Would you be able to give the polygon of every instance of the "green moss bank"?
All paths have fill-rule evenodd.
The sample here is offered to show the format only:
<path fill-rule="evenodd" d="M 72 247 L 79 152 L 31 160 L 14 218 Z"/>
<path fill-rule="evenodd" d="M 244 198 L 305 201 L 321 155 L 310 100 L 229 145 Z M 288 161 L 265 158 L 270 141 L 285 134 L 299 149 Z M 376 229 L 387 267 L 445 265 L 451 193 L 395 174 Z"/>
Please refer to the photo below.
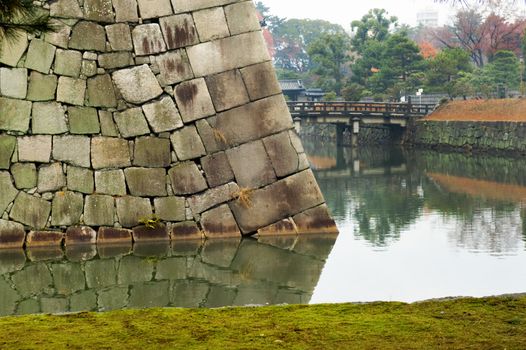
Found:
<path fill-rule="evenodd" d="M 462 299 L 443 301 L 431 301 L 413 304 L 387 303 L 268 307 L 253 308 L 199 309 L 158 309 L 101 313 L 86 313 L 56 316 L 45 315 L 41 316 L 8 317 L 0 319 L 0 349 L 60 349 L 64 348 L 109 349 L 281 349 L 503 349 L 524 349 L 526 345 L 526 296 L 476 299 Z"/>

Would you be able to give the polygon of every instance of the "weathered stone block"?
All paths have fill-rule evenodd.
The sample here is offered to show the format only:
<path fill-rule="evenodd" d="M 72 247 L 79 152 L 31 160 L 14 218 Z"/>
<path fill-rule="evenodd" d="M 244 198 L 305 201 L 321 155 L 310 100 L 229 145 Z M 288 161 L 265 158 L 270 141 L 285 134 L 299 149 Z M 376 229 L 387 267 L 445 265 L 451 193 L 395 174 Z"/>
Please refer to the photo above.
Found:
<path fill-rule="evenodd" d="M 84 290 L 86 282 L 84 274 L 80 264 L 75 264 L 69 263 L 67 264 L 53 264 L 51 267 L 54 285 L 55 288 L 58 293 L 64 295 L 68 295 L 72 294 L 77 291 Z"/>
<path fill-rule="evenodd" d="M 229 201 L 239 196 L 240 189 L 236 183 L 228 183 L 228 184 L 218 187 L 209 190 L 201 194 L 195 195 L 189 198 L 188 201 L 193 214 L 196 216 L 201 213 L 213 207 L 218 205 Z"/>
<path fill-rule="evenodd" d="M 94 190 L 94 184 L 93 171 L 88 169 L 71 166 L 68 166 L 67 171 L 67 186 L 68 190 L 79 192 L 86 194 L 91 194 Z"/>
<path fill-rule="evenodd" d="M 115 244 L 123 245 L 132 244 L 132 231 L 127 229 L 116 228 L 110 227 L 100 227 L 98 231 L 97 240 L 97 245 L 101 245 L 108 244 L 117 245 Z"/>
<path fill-rule="evenodd" d="M 124 227 L 134 227 L 138 225 L 140 220 L 146 218 L 150 218 L 152 215 L 152 207 L 149 199 L 136 197 L 127 196 L 125 197 L 120 197 L 116 199 L 117 209 L 117 213 L 119 220 L 120 224 Z"/>
<path fill-rule="evenodd" d="M 129 191 L 132 196 L 167 196 L 166 187 L 166 170 L 159 168 L 128 168 L 124 170 Z"/>
<path fill-rule="evenodd" d="M 170 97 L 166 96 L 159 101 L 144 105 L 142 107 L 148 123 L 154 132 L 159 133 L 174 130 L 183 127 L 183 123 L 175 104 Z"/>
<path fill-rule="evenodd" d="M 58 81 L 57 94 L 57 101 L 62 102 L 69 104 L 83 106 L 85 97 L 86 87 L 86 81 L 82 79 L 77 79 L 65 76 L 61 76 Z"/>
<path fill-rule="evenodd" d="M 178 159 L 182 161 L 197 158 L 206 154 L 206 151 L 197 130 L 194 125 L 190 125 L 176 131 L 171 135 L 170 139 Z"/>
<path fill-rule="evenodd" d="M 192 16 L 189 14 L 182 14 L 173 16 L 160 18 L 159 22 L 161 27 L 165 42 L 167 46 L 170 50 L 188 46 L 198 44 L 199 40 Z"/>
<path fill-rule="evenodd" d="M 75 227 L 70 227 L 66 230 L 65 239 L 65 246 L 81 245 L 86 244 L 96 244 L 96 231 L 89 227 L 85 226 L 77 226 Z"/>
<path fill-rule="evenodd" d="M 105 260 L 98 260 L 90 261 L 86 262 L 85 266 L 85 270 L 86 280 L 88 288 L 102 288 L 112 286 L 116 284 L 116 270 L 115 261 L 112 259 Z M 121 303 L 127 299 L 127 292 L 119 295 L 120 299 L 119 300 Z M 100 296 L 101 292 L 98 294 L 100 298 Z M 125 290 L 127 291 L 127 287 Z"/>
<path fill-rule="evenodd" d="M 35 71 L 32 71 L 30 75 L 27 95 L 27 99 L 33 101 L 47 101 L 55 99 L 55 94 L 57 87 L 58 78 L 54 75 L 45 75 Z"/>
<path fill-rule="evenodd" d="M 68 128 L 66 123 L 65 112 L 61 104 L 54 102 L 33 102 L 32 117 L 32 130 L 33 134 L 61 134 L 67 132 Z"/>
<path fill-rule="evenodd" d="M 82 18 L 83 14 L 78 3 L 78 1 L 74 0 L 58 0 L 51 3 L 50 6 L 50 14 L 52 17 L 71 18 Z"/>
<path fill-rule="evenodd" d="M 136 0 L 113 0 L 113 5 L 115 10 L 116 18 L 116 22 L 138 22 L 138 15 L 137 4 Z"/>
<path fill-rule="evenodd" d="M 95 311 L 97 307 L 97 296 L 94 290 L 85 290 L 78 293 L 76 293 L 70 296 L 70 302 L 69 312 Z"/>
<path fill-rule="evenodd" d="M 55 19 L 51 19 L 50 22 L 56 28 L 55 31 L 46 33 L 44 35 L 44 40 L 49 43 L 53 45 L 64 49 L 68 48 L 69 39 L 71 34 L 71 27 L 65 23 L 67 21 L 62 21 Z"/>
<path fill-rule="evenodd" d="M 231 35 L 236 35 L 242 33 L 253 31 L 256 31 L 261 29 L 257 16 L 257 12 L 253 3 L 249 1 L 245 1 L 230 5 L 225 7 L 225 13 Z"/>
<path fill-rule="evenodd" d="M 210 287 L 208 283 L 203 281 L 195 280 L 185 280 L 181 281 L 175 281 L 172 288 L 173 288 L 172 296 L 171 297 L 172 305 L 177 307 L 192 308 L 198 308 L 206 299 L 209 292 Z"/>
<path fill-rule="evenodd" d="M 129 145 L 127 141 L 123 139 L 103 137 L 94 137 L 91 141 L 91 158 L 93 169 L 114 168 L 119 168 L 126 167 L 131 165 Z"/>
<path fill-rule="evenodd" d="M 0 95 L 8 97 L 16 98 L 21 99 L 25 99 L 27 94 L 27 82 L 28 74 L 27 69 L 21 68 L 0 68 Z"/>
<path fill-rule="evenodd" d="M 1 171 L 0 174 L 0 193 L 2 194 L 0 197 L 0 213 L 4 213 L 4 212 L 9 205 L 15 198 L 18 192 L 13 185 L 9 172 L 5 172 Z"/>
<path fill-rule="evenodd" d="M 156 137 L 141 137 L 136 139 L 135 144 L 133 165 L 147 167 L 165 167 L 169 166 L 171 161 L 170 144 L 170 140 Z"/>
<path fill-rule="evenodd" d="M 337 227 L 334 221 L 330 216 L 328 207 L 324 204 L 319 206 L 305 211 L 301 213 L 294 216 L 293 219 L 296 224 L 299 234 L 306 234 L 313 233 L 317 234 L 324 233 L 338 233 Z"/>
<path fill-rule="evenodd" d="M 15 149 L 17 142 L 17 138 L 13 136 L 5 135 L 0 135 L 0 169 L 9 169 L 11 161 L 11 158 Z"/>
<path fill-rule="evenodd" d="M 174 9 L 176 13 L 183 12 L 188 12 L 203 9 L 219 6 L 221 6 L 239 1 L 240 0 L 177 0 L 173 0 L 172 3 Z"/>
<path fill-rule="evenodd" d="M 151 282 L 134 285 L 130 292 L 130 297 L 128 306 L 131 308 L 141 308 L 166 307 L 170 302 L 169 286 L 170 287 L 169 281 L 161 281 L 157 282 Z"/>
<path fill-rule="evenodd" d="M 99 75 L 92 78 L 88 79 L 87 83 L 88 89 L 87 95 L 88 99 L 88 105 L 95 107 L 108 107 L 106 108 L 116 107 L 117 105 L 116 97 L 111 77 L 107 74 L 102 74 L 104 75 Z"/>
<path fill-rule="evenodd" d="M 211 125 L 216 125 L 217 118 L 215 116 L 205 119 L 198 120 L 195 124 L 197 128 L 202 141 L 208 154 L 220 151 L 226 149 L 226 139 L 224 139 L 224 135 Z"/>
<path fill-rule="evenodd" d="M 33 39 L 30 44 L 25 62 L 25 67 L 29 69 L 34 70 L 48 75 L 52 63 L 54 58 L 56 48 L 52 45 L 40 39 Z"/>
<path fill-rule="evenodd" d="M 155 57 L 156 62 L 159 67 L 160 73 L 158 77 L 160 83 L 164 86 L 171 85 L 187 80 L 192 79 L 194 76 L 187 56 L 185 50 L 178 50 L 165 53 Z"/>
<path fill-rule="evenodd" d="M 99 119 L 101 131 L 102 136 L 115 137 L 119 136 L 118 130 L 113 120 L 113 115 L 111 112 L 105 111 L 99 111 Z"/>
<path fill-rule="evenodd" d="M 170 230 L 170 234 L 171 240 L 200 240 L 204 237 L 202 232 L 194 221 L 186 221 L 183 222 L 172 224 Z"/>
<path fill-rule="evenodd" d="M 92 51 L 104 52 L 106 49 L 106 39 L 105 34 L 104 27 L 93 22 L 81 21 L 74 26 L 72 30 L 71 38 L 69 43 L 69 47 L 73 49 Z"/>
<path fill-rule="evenodd" d="M 273 135 L 263 139 L 263 142 L 270 158 L 274 169 L 278 177 L 283 177 L 294 173 L 298 171 L 300 162 L 298 154 L 291 141 L 289 132 L 286 131 L 279 134 Z"/>
<path fill-rule="evenodd" d="M 233 146 L 250 141 L 257 140 L 275 133 L 292 128 L 292 120 L 283 96 L 280 95 L 271 97 L 261 100 L 218 114 L 215 125 L 211 125 L 224 137 L 224 139 L 229 146 Z"/>
<path fill-rule="evenodd" d="M 112 0 L 84 0 L 84 15 L 86 19 L 91 20 L 95 22 L 114 22 L 114 15 L 112 5 Z"/>
<path fill-rule="evenodd" d="M 183 257 L 177 257 L 175 258 L 170 258 L 159 261 L 156 268 L 155 280 L 177 280 L 186 279 L 186 259 Z"/>
<path fill-rule="evenodd" d="M 134 242 L 139 243 L 161 241 L 169 241 L 170 237 L 167 228 L 164 224 L 158 224 L 157 226 L 152 228 L 144 226 L 138 226 L 133 228 L 133 238 Z"/>
<path fill-rule="evenodd" d="M 101 311 L 119 310 L 124 308 L 128 306 L 129 300 L 129 293 L 128 286 L 121 287 L 114 287 L 106 290 L 102 290 L 98 293 L 98 297 L 97 301 L 98 305 L 98 310 Z"/>
<path fill-rule="evenodd" d="M 52 203 L 51 226 L 66 226 L 78 224 L 83 211 L 83 205 L 84 203 L 82 194 L 68 191 L 64 192 L 59 192 L 55 193 Z"/>
<path fill-rule="evenodd" d="M 134 68 L 120 70 L 113 73 L 112 77 L 117 87 L 126 101 L 131 103 L 138 104 L 144 103 L 161 95 L 163 91 L 154 75 L 148 65 L 142 65 Z"/>
<path fill-rule="evenodd" d="M 112 51 L 129 51 L 133 50 L 133 46 L 130 29 L 128 24 L 124 23 L 116 23 L 118 24 L 110 25 L 105 27 L 106 32 Z"/>
<path fill-rule="evenodd" d="M 131 230 L 130 230 L 130 235 L 128 243 L 119 243 L 97 244 L 97 252 L 100 258 L 103 259 L 114 258 L 129 255 L 133 253 L 133 250 L 131 234 Z"/>
<path fill-rule="evenodd" d="M 48 268 L 45 264 L 35 264 L 28 266 L 22 270 L 17 272 L 12 276 L 12 280 L 15 286 L 17 286 L 17 291 L 24 297 L 28 297 L 32 295 L 37 295 L 42 293 L 42 291 L 52 285 L 52 278 L 50 272 Z M 40 278 L 35 278 L 36 275 Z"/>
<path fill-rule="evenodd" d="M 27 132 L 29 128 L 29 123 L 32 105 L 31 102 L 0 97 L 0 130 Z"/>
<path fill-rule="evenodd" d="M 98 57 L 99 68 L 100 67 L 107 69 L 112 69 L 126 67 L 134 64 L 131 52 L 111 52 L 113 53 L 101 54 Z"/>
<path fill-rule="evenodd" d="M 66 187 L 66 179 L 63 170 L 62 163 L 54 163 L 47 166 L 43 166 L 39 168 L 38 173 L 38 185 L 37 185 L 39 193 L 50 192 L 60 190 L 64 187 Z"/>
<path fill-rule="evenodd" d="M 249 188 L 257 188 L 272 183 L 277 179 L 271 163 L 264 146 L 261 141 L 254 141 L 226 151 L 226 153 L 238 184 L 242 187 Z"/>
<path fill-rule="evenodd" d="M 227 157 L 224 152 L 220 152 L 201 158 L 201 164 L 205 174 L 208 183 L 211 187 L 215 187 L 229 182 L 230 181 L 234 180 L 234 174 L 231 167 Z"/>
<path fill-rule="evenodd" d="M 154 264 L 147 260 L 136 256 L 125 256 L 120 260 L 118 268 L 118 285 L 129 285 L 134 283 L 147 282 L 153 279 L 154 268 Z"/>
<path fill-rule="evenodd" d="M 229 204 L 243 233 L 250 233 L 286 218 L 321 204 L 324 202 L 323 196 L 320 191 L 311 170 L 307 170 L 278 181 L 262 189 L 256 190 L 249 193 L 249 204 L 239 199 Z"/>
<path fill-rule="evenodd" d="M 116 123 L 122 137 L 126 138 L 149 134 L 150 132 L 147 122 L 141 108 L 137 107 L 120 112 L 114 114 L 114 119 Z"/>
<path fill-rule="evenodd" d="M 208 188 L 205 180 L 201 173 L 194 162 L 185 162 L 177 165 L 169 170 L 168 174 L 170 178 L 173 190 L 176 195 L 185 194 L 192 194 L 200 192 Z"/>
<path fill-rule="evenodd" d="M 113 197 L 104 195 L 88 195 L 86 197 L 84 211 L 84 224 L 91 226 L 113 226 L 114 222 L 115 206 Z"/>
<path fill-rule="evenodd" d="M 85 75 L 87 77 L 92 77 L 96 75 L 97 73 L 97 63 L 96 61 L 84 60 L 82 61 L 81 70 L 81 74 Z"/>
<path fill-rule="evenodd" d="M 90 138 L 83 136 L 74 136 L 70 135 L 68 136 L 54 136 L 53 141 L 53 159 L 59 161 L 78 166 L 88 168 L 90 167 Z"/>
<path fill-rule="evenodd" d="M 26 248 L 43 247 L 60 247 L 64 238 L 64 233 L 57 231 L 31 231 L 27 234 L 26 241 Z"/>
<path fill-rule="evenodd" d="M 136 56 L 152 55 L 167 51 L 166 50 L 166 45 L 163 39 L 161 31 L 159 24 L 153 23 L 149 24 L 144 24 L 136 26 L 132 31 L 132 40 L 134 45 L 135 51 Z"/>
<path fill-rule="evenodd" d="M 195 75 L 198 76 L 204 76 L 218 73 L 270 60 L 269 54 L 263 38 L 261 32 L 253 32 L 203 43 L 187 48 L 187 53 Z"/>
<path fill-rule="evenodd" d="M 11 173 L 14 179 L 16 188 L 21 189 L 31 189 L 37 186 L 37 173 L 35 164 L 31 163 L 14 163 L 11 168 Z"/>
<path fill-rule="evenodd" d="M 175 88 L 175 93 L 174 93 L 177 104 L 183 120 L 186 123 L 212 115 L 215 113 L 214 107 L 204 79 L 196 79 L 182 83 Z"/>
<path fill-rule="evenodd" d="M 205 263 L 212 265 L 219 266 L 223 268 L 229 268 L 234 258 L 237 255 L 241 239 L 240 237 L 237 239 L 224 239 L 208 240 L 204 242 L 203 248 L 201 252 L 201 260 Z"/>
<path fill-rule="evenodd" d="M 100 132 L 100 128 L 97 110 L 95 108 L 85 107 L 69 107 L 68 109 L 70 133 L 75 134 L 97 134 Z"/>
<path fill-rule="evenodd" d="M 271 62 L 266 62 L 241 69 L 241 73 L 249 95 L 251 100 L 256 100 L 281 93 L 281 88 L 275 74 L 274 68 Z"/>
<path fill-rule="evenodd" d="M 126 186 L 124 172 L 121 170 L 109 170 L 105 171 L 95 171 L 95 189 L 98 194 L 104 194 L 116 196 L 122 196 L 126 195 Z"/>
<path fill-rule="evenodd" d="M 159 198 L 155 198 L 154 201 L 155 213 L 161 220 L 166 221 L 178 222 L 179 221 L 184 221 L 186 218 L 185 197 L 175 197 L 171 197 Z"/>
<path fill-rule="evenodd" d="M 52 137 L 50 136 L 38 135 L 40 136 L 29 136 L 21 137 L 17 138 L 18 144 L 18 158 L 20 162 L 28 162 L 49 163 L 50 161 L 52 146 Z"/>
<path fill-rule="evenodd" d="M 78 78 L 80 72 L 82 59 L 82 55 L 79 51 L 69 50 L 65 50 L 57 49 L 56 53 L 54 69 L 55 74 L 68 76 Z"/>
<path fill-rule="evenodd" d="M 156 18 L 173 14 L 172 8 L 170 0 L 138 0 L 138 3 L 140 15 L 141 18 L 144 19 Z"/>
<path fill-rule="evenodd" d="M 48 220 L 51 209 L 51 203 L 40 198 L 32 196 L 21 191 L 16 198 L 10 213 L 10 218 L 33 228 L 40 229 L 45 227 Z"/>
<path fill-rule="evenodd" d="M 221 205 L 202 214 L 201 219 L 201 223 L 205 236 L 211 239 L 215 238 L 236 237 L 240 237 L 241 233 L 228 205 Z"/>
<path fill-rule="evenodd" d="M 260 229 L 257 232 L 260 238 L 262 237 L 271 236 L 298 235 L 298 230 L 295 223 L 291 218 L 288 218 Z M 258 241 L 262 241 L 259 238 Z M 270 245 L 275 245 L 274 243 Z"/>
<path fill-rule="evenodd" d="M 18 223 L 13 222 L 0 219 L 0 248 L 21 248 L 23 247 L 26 235 L 25 233 L 24 226 Z"/>
<path fill-rule="evenodd" d="M 193 13 L 193 16 L 199 37 L 201 42 L 213 40 L 229 36 L 230 34 L 226 20 L 224 11 L 222 7 L 212 8 L 203 10 Z"/>
<path fill-rule="evenodd" d="M 28 39 L 27 35 L 24 31 L 20 30 L 15 31 L 16 38 L 13 40 L 3 40 L 0 44 L 0 63 L 7 65 L 7 66 L 16 67 L 26 50 L 28 46 Z"/>
<path fill-rule="evenodd" d="M 230 71 L 215 75 L 210 76 L 206 78 L 207 85 L 214 105 L 217 111 L 221 111 L 249 103 L 249 98 L 241 74 L 237 69 Z"/>

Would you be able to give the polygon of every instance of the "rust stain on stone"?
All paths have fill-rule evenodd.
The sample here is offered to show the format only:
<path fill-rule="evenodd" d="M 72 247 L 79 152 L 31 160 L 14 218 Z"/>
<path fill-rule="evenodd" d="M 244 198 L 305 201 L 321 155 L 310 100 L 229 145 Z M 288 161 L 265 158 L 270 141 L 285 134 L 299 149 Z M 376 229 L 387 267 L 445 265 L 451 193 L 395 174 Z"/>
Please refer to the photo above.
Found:
<path fill-rule="evenodd" d="M 168 24 L 165 28 L 165 32 L 167 33 L 167 43 L 170 49 L 182 47 L 188 44 L 193 43 L 196 37 L 196 32 L 194 26 L 189 23 L 188 19 L 185 18 L 183 22 L 182 26 L 175 25 L 172 29 Z"/>
<path fill-rule="evenodd" d="M 194 84 L 188 84 L 184 85 L 180 85 L 176 91 L 177 96 L 181 102 L 187 105 L 192 103 L 198 92 L 198 87 Z"/>
<path fill-rule="evenodd" d="M 150 43 L 146 37 L 144 39 L 143 37 L 142 47 L 144 52 L 149 54 L 150 52 Z"/>

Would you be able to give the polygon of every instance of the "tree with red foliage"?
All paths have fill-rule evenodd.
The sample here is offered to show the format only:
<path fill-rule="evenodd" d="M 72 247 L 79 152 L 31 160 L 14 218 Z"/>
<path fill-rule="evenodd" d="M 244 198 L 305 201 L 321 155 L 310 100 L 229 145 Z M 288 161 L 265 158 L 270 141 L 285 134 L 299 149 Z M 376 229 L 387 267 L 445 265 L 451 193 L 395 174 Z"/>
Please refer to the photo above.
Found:
<path fill-rule="evenodd" d="M 435 57 L 436 56 L 438 52 L 437 48 L 435 48 L 431 42 L 427 41 L 423 41 L 418 44 L 419 46 L 421 55 L 426 59 Z"/>

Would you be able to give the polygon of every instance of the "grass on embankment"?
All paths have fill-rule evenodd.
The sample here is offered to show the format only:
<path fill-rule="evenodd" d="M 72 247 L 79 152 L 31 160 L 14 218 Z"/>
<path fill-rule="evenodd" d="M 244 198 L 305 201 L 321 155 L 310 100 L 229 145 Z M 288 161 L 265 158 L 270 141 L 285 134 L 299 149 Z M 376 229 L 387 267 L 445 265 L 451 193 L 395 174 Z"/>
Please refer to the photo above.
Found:
<path fill-rule="evenodd" d="M 526 122 L 526 99 L 491 99 L 487 100 L 450 101 L 440 107 L 431 114 L 423 119 L 433 121 L 497 121 L 520 122 Z"/>
<path fill-rule="evenodd" d="M 351 304 L 248 308 L 204 309 L 157 309 L 138 311 L 120 311 L 104 313 L 87 313 L 59 316 L 29 316 L 0 318 L 0 348 L 4 349 L 75 349 L 79 348 L 94 349 L 309 349 L 520 349 L 526 348 L 526 297 L 508 298 L 464 299 L 445 301 L 434 301 L 412 304 L 393 303 Z"/>

